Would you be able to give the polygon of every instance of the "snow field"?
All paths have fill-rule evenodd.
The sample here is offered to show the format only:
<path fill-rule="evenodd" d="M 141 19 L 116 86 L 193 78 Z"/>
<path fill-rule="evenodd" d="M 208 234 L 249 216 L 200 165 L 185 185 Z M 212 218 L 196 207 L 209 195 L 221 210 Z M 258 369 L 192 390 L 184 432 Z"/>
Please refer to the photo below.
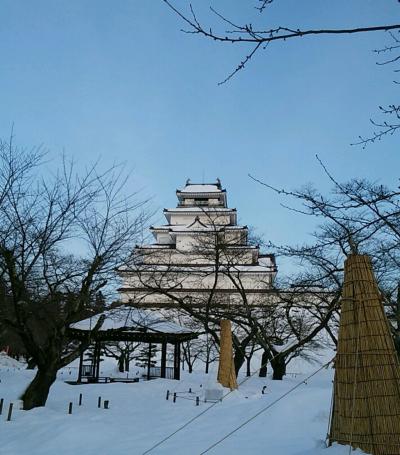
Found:
<path fill-rule="evenodd" d="M 211 405 L 202 401 L 196 406 L 195 401 L 184 399 L 179 394 L 176 403 L 165 399 L 167 390 L 187 393 L 190 387 L 196 394 L 183 393 L 185 397 L 202 396 L 204 388 L 212 380 L 202 372 L 183 373 L 183 380 L 177 381 L 160 379 L 130 384 L 112 383 L 73 386 L 65 383 L 62 378 L 69 375 L 66 369 L 51 389 L 46 407 L 26 412 L 19 409 L 18 398 L 35 372 L 0 366 L 0 398 L 5 398 L 5 409 L 0 417 L 0 455 L 107 455 L 140 455 Z M 348 455 L 348 447 L 336 445 L 327 449 L 324 444 L 328 425 L 333 369 L 325 369 L 207 453 L 215 455 L 229 454 L 320 455 Z M 304 379 L 306 375 L 287 377 L 282 381 L 254 377 L 244 383 L 241 387 L 178 433 L 149 453 L 156 455 L 199 455 L 215 442 Z M 6 422 L 6 413 L 10 400 L 16 404 L 12 422 Z M 110 409 L 97 409 L 98 396 L 110 401 Z M 68 416 L 68 403 L 73 401 L 73 414 Z M 83 406 L 78 406 L 79 392 L 83 394 Z M 266 394 L 262 395 L 261 390 L 266 385 Z M 354 455 L 363 453 L 354 450 Z"/>

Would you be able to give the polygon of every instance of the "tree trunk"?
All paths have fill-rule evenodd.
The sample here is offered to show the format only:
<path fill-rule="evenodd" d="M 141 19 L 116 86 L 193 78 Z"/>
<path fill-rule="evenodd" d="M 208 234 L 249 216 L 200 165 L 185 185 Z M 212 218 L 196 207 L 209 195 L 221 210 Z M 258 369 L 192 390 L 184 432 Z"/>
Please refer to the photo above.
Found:
<path fill-rule="evenodd" d="M 193 372 L 193 365 L 190 363 L 188 363 L 188 372 L 191 373 Z"/>
<path fill-rule="evenodd" d="M 58 368 L 56 363 L 51 363 L 44 367 L 39 367 L 36 375 L 23 394 L 21 398 L 23 401 L 23 409 L 28 410 L 32 409 L 36 407 L 44 406 L 47 400 L 49 392 L 51 385 L 55 382 Z"/>
<path fill-rule="evenodd" d="M 251 376 L 251 356 L 246 358 L 246 376 L 249 377 Z"/>
<path fill-rule="evenodd" d="M 27 369 L 34 369 L 36 367 L 36 363 L 34 359 L 33 358 L 29 358 L 27 361 Z"/>
<path fill-rule="evenodd" d="M 278 356 L 271 360 L 271 366 L 273 370 L 273 380 L 282 380 L 284 375 L 286 374 L 286 367 L 285 358 L 280 356 Z"/>
<path fill-rule="evenodd" d="M 130 371 L 130 360 L 129 353 L 128 353 L 125 358 L 125 371 L 128 372 Z"/>
<path fill-rule="evenodd" d="M 267 375 L 267 369 L 268 357 L 268 353 L 264 350 L 262 355 L 261 362 L 261 366 L 259 372 L 259 377 L 266 377 Z"/>
<path fill-rule="evenodd" d="M 234 363 L 236 376 L 238 376 L 240 369 L 245 361 L 245 358 L 244 353 L 242 349 L 237 349 L 235 350 Z"/>
<path fill-rule="evenodd" d="M 119 356 L 118 361 L 118 368 L 119 372 L 124 372 L 125 368 L 125 357 L 123 353 Z"/>
<path fill-rule="evenodd" d="M 209 372 L 210 356 L 210 352 L 208 344 L 207 347 L 206 355 L 205 370 L 205 374 L 208 374 Z"/>

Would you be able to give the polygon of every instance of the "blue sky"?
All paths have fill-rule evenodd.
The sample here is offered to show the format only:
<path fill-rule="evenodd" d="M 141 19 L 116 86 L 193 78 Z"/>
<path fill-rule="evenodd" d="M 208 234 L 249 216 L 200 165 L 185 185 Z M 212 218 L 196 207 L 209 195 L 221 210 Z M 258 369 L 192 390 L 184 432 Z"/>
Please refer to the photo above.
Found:
<path fill-rule="evenodd" d="M 397 184 L 399 164 L 398 135 L 364 149 L 349 146 L 360 134 L 367 135 L 372 132 L 369 122 L 381 105 L 396 102 L 393 68 L 377 66 L 373 50 L 390 42 L 385 33 L 338 37 L 308 38 L 275 44 L 257 55 L 250 65 L 227 84 L 218 86 L 246 53 L 247 49 L 232 45 L 223 45 L 179 32 L 183 22 L 160 1 L 48 0 L 2 0 L 0 7 L 2 22 L 0 29 L 0 137 L 7 137 L 14 121 L 17 144 L 28 146 L 44 144 L 56 163 L 63 151 L 83 167 L 101 157 L 103 166 L 122 161 L 132 172 L 130 187 L 152 196 L 154 209 L 176 205 L 175 191 L 188 177 L 195 181 L 212 181 L 218 176 L 228 191 L 230 205 L 238 207 L 240 222 L 257 227 L 259 233 L 277 243 L 303 241 L 315 222 L 304 219 L 280 207 L 280 199 L 249 179 L 248 172 L 278 187 L 295 188 L 312 181 L 322 190 L 330 187 L 315 158 L 316 152 L 338 178 L 365 177 L 393 185 Z M 256 1 L 239 2 L 198 0 L 192 2 L 202 20 L 218 26 L 207 8 L 210 4 L 234 20 L 268 26 L 331 27 L 375 25 L 399 22 L 400 7 L 396 0 L 311 1 L 277 0 L 262 16 L 254 9 Z M 188 2 L 180 0 L 173 4 L 187 11 Z"/>

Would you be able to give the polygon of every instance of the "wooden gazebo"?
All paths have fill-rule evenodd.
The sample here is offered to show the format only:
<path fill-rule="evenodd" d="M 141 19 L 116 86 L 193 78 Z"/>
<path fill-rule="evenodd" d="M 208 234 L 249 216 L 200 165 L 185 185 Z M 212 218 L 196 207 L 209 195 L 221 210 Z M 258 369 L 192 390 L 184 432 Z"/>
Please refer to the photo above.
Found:
<path fill-rule="evenodd" d="M 99 382 L 100 374 L 100 366 L 101 346 L 108 342 L 115 341 L 140 342 L 149 344 L 149 352 L 147 368 L 147 378 L 149 379 L 154 376 L 154 368 L 151 367 L 151 345 L 157 344 L 161 345 L 161 367 L 158 369 L 159 373 L 155 375 L 163 378 L 167 378 L 167 350 L 169 345 L 174 346 L 174 364 L 172 378 L 180 380 L 180 371 L 181 343 L 193 339 L 197 338 L 198 334 L 186 328 L 164 319 L 153 312 L 127 307 L 121 307 L 105 312 L 71 325 L 69 329 L 69 336 L 73 339 L 85 341 L 90 345 L 95 345 L 90 377 L 92 382 Z M 82 381 L 84 369 L 82 351 L 79 364 L 78 383 Z M 93 330 L 100 318 L 105 319 L 99 330 Z"/>

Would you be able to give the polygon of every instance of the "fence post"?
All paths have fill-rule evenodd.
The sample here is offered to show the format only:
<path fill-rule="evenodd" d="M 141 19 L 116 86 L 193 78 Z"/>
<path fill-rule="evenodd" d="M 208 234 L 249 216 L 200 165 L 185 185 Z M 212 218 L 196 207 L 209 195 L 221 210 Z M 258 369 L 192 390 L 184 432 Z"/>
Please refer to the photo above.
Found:
<path fill-rule="evenodd" d="M 173 397 L 173 401 L 175 404 L 176 400 L 176 392 L 174 392 Z"/>
<path fill-rule="evenodd" d="M 199 406 L 199 398 L 197 395 L 196 400 L 196 406 Z"/>
<path fill-rule="evenodd" d="M 168 389 L 166 395 L 166 400 L 169 400 L 169 397 L 170 393 Z"/>
<path fill-rule="evenodd" d="M 4 402 L 4 398 L 3 397 L 0 401 L 0 415 L 2 415 L 3 406 Z"/>
<path fill-rule="evenodd" d="M 101 408 L 101 396 L 99 396 L 98 399 L 98 408 Z"/>
<path fill-rule="evenodd" d="M 109 400 L 104 400 L 104 409 L 109 409 Z"/>
<path fill-rule="evenodd" d="M 13 407 L 13 403 L 10 403 L 8 413 L 7 421 L 11 421 Z"/>
<path fill-rule="evenodd" d="M 72 409 L 73 403 L 71 402 L 69 402 L 68 414 L 72 414 Z"/>
<path fill-rule="evenodd" d="M 78 405 L 81 406 L 82 404 L 82 393 L 80 393 L 79 396 L 79 400 Z"/>

